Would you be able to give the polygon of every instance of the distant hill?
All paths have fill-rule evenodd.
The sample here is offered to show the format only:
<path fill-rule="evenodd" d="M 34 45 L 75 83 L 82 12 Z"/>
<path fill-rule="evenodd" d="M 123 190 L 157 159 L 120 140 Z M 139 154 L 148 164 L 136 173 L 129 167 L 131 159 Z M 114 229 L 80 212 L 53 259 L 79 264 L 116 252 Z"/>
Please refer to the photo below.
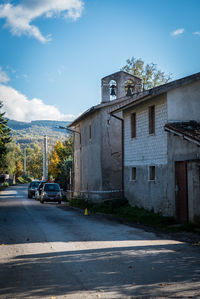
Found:
<path fill-rule="evenodd" d="M 65 140 L 70 136 L 70 132 L 68 130 L 68 133 L 65 129 L 61 129 L 57 128 L 60 126 L 65 127 L 71 122 L 67 121 L 63 121 L 43 120 L 39 120 L 28 122 L 24 122 L 13 120 L 8 119 L 8 124 L 7 122 L 8 127 L 12 129 L 12 136 L 13 140 L 20 144 L 39 143 L 40 145 L 43 139 L 44 135 L 46 135 L 50 138 L 48 138 L 50 144 L 54 144 L 57 140 Z"/>

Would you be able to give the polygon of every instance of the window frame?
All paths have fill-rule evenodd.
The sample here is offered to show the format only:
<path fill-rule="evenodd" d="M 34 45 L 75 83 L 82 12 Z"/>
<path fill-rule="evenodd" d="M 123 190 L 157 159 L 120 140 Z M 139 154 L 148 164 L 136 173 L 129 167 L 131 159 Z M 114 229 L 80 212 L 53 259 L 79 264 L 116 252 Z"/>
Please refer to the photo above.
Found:
<path fill-rule="evenodd" d="M 135 167 L 131 167 L 131 181 L 136 181 L 137 175 L 137 168 Z"/>
<path fill-rule="evenodd" d="M 89 138 L 90 142 L 92 138 L 92 127 L 90 123 L 89 125 Z"/>
<path fill-rule="evenodd" d="M 149 135 L 151 135 L 155 134 L 155 105 L 151 105 L 153 106 L 149 106 L 148 109 L 149 125 Z"/>
<path fill-rule="evenodd" d="M 132 112 L 134 113 L 131 113 L 131 136 L 132 140 L 134 138 L 136 138 L 136 112 Z"/>
<path fill-rule="evenodd" d="M 148 180 L 151 181 L 155 181 L 156 179 L 156 169 L 155 165 L 150 165 L 149 168 L 149 176 Z"/>

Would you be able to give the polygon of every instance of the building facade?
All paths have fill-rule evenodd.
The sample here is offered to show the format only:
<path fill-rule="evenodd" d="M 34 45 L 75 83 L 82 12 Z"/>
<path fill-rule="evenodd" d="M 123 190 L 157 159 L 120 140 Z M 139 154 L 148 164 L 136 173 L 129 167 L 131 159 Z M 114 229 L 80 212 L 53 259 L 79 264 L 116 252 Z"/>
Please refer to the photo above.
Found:
<path fill-rule="evenodd" d="M 116 113 L 123 112 L 124 126 L 124 184 L 125 196 L 131 205 L 141 207 L 168 216 L 172 216 L 176 217 L 177 221 L 182 223 L 193 222 L 200 222 L 200 111 L 200 73 L 154 88 L 144 93 L 139 95 L 127 104 L 111 112 Z"/>
<path fill-rule="evenodd" d="M 101 80 L 102 96 L 101 103 L 89 109 L 71 123 L 69 128 L 74 130 L 74 195 L 83 195 L 94 200 L 98 200 L 121 196 L 123 187 L 122 170 L 122 125 L 120 121 L 109 114 L 110 110 L 128 100 L 132 96 L 141 91 L 142 87 L 142 80 L 123 71 L 121 71 L 105 77 Z M 123 114 L 120 112 L 116 114 L 119 117 Z"/>

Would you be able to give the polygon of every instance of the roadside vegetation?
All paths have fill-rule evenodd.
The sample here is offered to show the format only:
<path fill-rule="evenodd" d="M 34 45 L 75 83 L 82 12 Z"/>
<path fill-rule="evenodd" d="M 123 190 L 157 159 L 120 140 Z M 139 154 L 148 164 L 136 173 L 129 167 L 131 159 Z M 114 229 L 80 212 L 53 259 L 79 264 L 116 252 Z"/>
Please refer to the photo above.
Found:
<path fill-rule="evenodd" d="M 57 141 L 53 148 L 51 153 L 49 156 L 49 165 L 48 169 L 49 177 L 54 179 L 57 184 L 58 182 L 60 186 L 65 190 L 70 189 L 70 174 L 72 171 L 72 150 L 73 138 L 71 137 L 66 140 L 67 141 L 61 142 L 62 141 Z"/>
<path fill-rule="evenodd" d="M 187 224 L 181 225 L 177 224 L 173 217 L 165 217 L 158 213 L 154 213 L 153 211 L 148 211 L 143 208 L 135 207 L 130 206 L 127 200 L 121 199 L 108 200 L 101 203 L 92 203 L 85 199 L 81 197 L 76 197 L 69 200 L 69 205 L 73 207 L 77 207 L 83 209 L 87 209 L 92 213 L 98 213 L 107 214 L 111 215 L 119 220 L 122 220 L 126 222 L 148 226 L 158 229 L 164 232 L 179 232 L 183 231 L 194 232 L 200 234 L 200 229 L 197 225 L 191 224 Z"/>

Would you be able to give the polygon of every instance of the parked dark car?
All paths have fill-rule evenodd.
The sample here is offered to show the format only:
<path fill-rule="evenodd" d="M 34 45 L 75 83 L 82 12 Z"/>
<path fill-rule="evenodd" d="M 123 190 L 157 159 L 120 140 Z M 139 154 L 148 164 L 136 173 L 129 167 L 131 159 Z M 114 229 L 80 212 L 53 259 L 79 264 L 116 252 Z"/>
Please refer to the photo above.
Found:
<path fill-rule="evenodd" d="M 28 187 L 28 198 L 33 198 L 31 197 L 35 196 L 35 193 L 37 189 L 41 182 L 40 180 L 35 180 L 31 182 Z"/>
<path fill-rule="evenodd" d="M 40 200 L 41 195 L 43 187 L 46 182 L 47 181 L 40 181 L 40 183 L 37 188 L 35 192 L 35 200 Z"/>
<path fill-rule="evenodd" d="M 46 201 L 54 201 L 59 203 L 60 204 L 61 204 L 62 194 L 61 195 L 61 190 L 59 184 L 55 183 L 45 183 L 43 187 L 40 198 L 40 202 L 43 203 Z"/>

